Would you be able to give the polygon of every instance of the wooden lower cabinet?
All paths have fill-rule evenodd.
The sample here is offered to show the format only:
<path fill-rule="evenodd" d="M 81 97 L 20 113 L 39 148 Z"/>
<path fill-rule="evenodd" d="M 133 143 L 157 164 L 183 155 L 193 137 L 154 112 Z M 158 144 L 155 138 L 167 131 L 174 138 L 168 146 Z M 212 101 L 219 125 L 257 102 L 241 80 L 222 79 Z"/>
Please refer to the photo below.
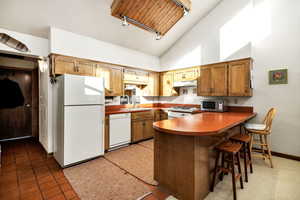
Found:
<path fill-rule="evenodd" d="M 137 121 L 132 121 L 131 124 L 131 128 L 132 142 L 135 142 L 143 140 L 144 123 L 144 121 L 142 120 L 135 120 Z"/>
<path fill-rule="evenodd" d="M 149 120 L 144 120 L 144 125 L 143 123 L 144 128 L 143 135 L 143 139 L 149 139 L 153 137 L 154 137 L 154 134 L 153 121 L 154 123 L 153 119 L 147 119 Z"/>
<path fill-rule="evenodd" d="M 132 120 L 131 121 L 131 128 L 132 142 L 137 142 L 146 139 L 152 138 L 154 135 L 153 123 L 154 121 L 154 116 L 152 111 L 148 111 L 146 112 L 142 112 L 132 113 L 131 116 Z"/>

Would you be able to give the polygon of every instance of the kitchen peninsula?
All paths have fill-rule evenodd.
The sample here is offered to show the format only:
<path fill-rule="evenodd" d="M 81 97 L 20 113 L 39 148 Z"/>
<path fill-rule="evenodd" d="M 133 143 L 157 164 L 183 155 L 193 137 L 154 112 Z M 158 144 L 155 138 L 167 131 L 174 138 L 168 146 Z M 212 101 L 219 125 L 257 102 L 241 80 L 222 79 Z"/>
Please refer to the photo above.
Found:
<path fill-rule="evenodd" d="M 231 112 L 217 113 L 205 112 L 190 116 L 168 120 L 158 121 L 153 124 L 155 131 L 154 154 L 154 179 L 163 187 L 172 193 L 176 197 L 180 199 L 191 200 L 195 200 L 204 199 L 209 192 L 209 189 L 214 160 L 213 157 L 213 149 L 214 147 L 234 134 L 240 131 L 239 126 L 243 123 L 256 116 L 256 113 L 240 112 Z"/>

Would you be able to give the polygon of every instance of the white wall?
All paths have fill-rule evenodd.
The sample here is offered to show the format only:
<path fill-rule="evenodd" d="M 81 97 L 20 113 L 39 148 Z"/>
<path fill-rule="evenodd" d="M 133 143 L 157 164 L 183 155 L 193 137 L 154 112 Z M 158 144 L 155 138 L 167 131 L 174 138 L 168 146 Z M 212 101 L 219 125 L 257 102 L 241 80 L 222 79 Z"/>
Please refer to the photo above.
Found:
<path fill-rule="evenodd" d="M 260 121 L 270 107 L 274 107 L 279 110 L 275 118 L 271 138 L 272 147 L 274 151 L 293 155 L 300 156 L 300 136 L 299 132 L 300 128 L 300 93 L 298 92 L 300 84 L 300 68 L 299 64 L 300 46 L 300 14 L 299 10 L 300 6 L 300 1 L 296 0 L 284 1 L 286 0 L 227 0 L 221 2 L 209 15 L 198 23 L 191 31 L 187 33 L 167 52 L 161 58 L 161 65 L 164 69 L 179 68 L 191 65 L 205 64 L 219 61 L 251 56 L 254 60 L 254 90 L 253 97 L 249 98 L 238 98 L 238 105 L 253 105 L 258 115 L 255 121 Z M 271 69 L 282 68 L 288 67 L 289 73 L 289 83 L 286 85 L 268 85 L 268 71 Z M 168 98 L 162 97 L 160 101 L 166 101 L 192 103 L 196 102 L 202 97 L 174 97 Z M 200 53 L 195 55 L 191 60 L 184 60 L 196 47 L 201 47 Z M 234 99 L 228 98 L 232 104 Z M 245 22 L 249 27 L 243 25 Z M 249 5 L 251 11 L 249 15 Z"/>
<path fill-rule="evenodd" d="M 29 48 L 30 52 L 25 53 L 23 52 L 18 51 L 5 45 L 1 43 L 0 44 L 0 50 L 2 51 L 9 52 L 18 53 L 36 56 L 48 56 L 49 52 L 49 41 L 50 40 L 38 37 L 37 37 L 30 35 L 12 31 L 0 28 L 0 33 L 5 33 L 18 40 L 23 43 Z"/>
<path fill-rule="evenodd" d="M 155 56 L 148 55 L 140 52 L 116 45 L 84 36 L 73 33 L 59 29 L 51 27 L 50 30 L 50 49 L 51 53 L 54 53 L 83 58 L 99 61 L 107 62 L 115 64 L 137 67 L 145 69 L 154 70 L 159 70 L 159 58 Z"/>

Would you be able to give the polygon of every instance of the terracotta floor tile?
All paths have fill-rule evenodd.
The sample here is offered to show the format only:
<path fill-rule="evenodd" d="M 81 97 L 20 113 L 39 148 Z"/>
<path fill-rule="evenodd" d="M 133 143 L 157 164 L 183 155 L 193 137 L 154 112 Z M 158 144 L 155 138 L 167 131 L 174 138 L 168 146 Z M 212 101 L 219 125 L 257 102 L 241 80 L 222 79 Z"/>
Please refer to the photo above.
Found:
<path fill-rule="evenodd" d="M 60 195 L 58 195 L 51 198 L 48 200 L 66 200 L 65 196 L 62 194 Z"/>
<path fill-rule="evenodd" d="M 54 180 L 50 181 L 48 181 L 43 183 L 39 185 L 41 191 L 49 190 L 50 189 L 58 186 L 58 183 Z"/>
<path fill-rule="evenodd" d="M 32 193 L 39 192 L 40 191 L 38 185 L 35 183 L 32 184 L 20 185 L 20 191 L 21 195 L 24 194 L 28 193 Z"/>
<path fill-rule="evenodd" d="M 3 194 L 0 193 L 0 199 L 3 200 L 1 199 L 6 200 L 18 200 L 20 199 L 20 195 L 18 191 L 13 191 L 15 192 L 6 192 Z"/>
<path fill-rule="evenodd" d="M 40 192 L 30 192 L 32 193 L 21 194 L 21 198 L 19 199 L 24 200 L 43 200 L 43 198 Z"/>
<path fill-rule="evenodd" d="M 55 187 L 54 187 L 50 189 L 43 191 L 42 192 L 44 198 L 48 200 L 49 199 L 55 197 L 53 196 L 61 195 L 63 194 L 59 187 L 57 186 Z"/>
<path fill-rule="evenodd" d="M 60 185 L 61 190 L 64 192 L 66 192 L 70 190 L 73 190 L 72 186 L 68 183 L 63 183 L 65 184 Z"/>
<path fill-rule="evenodd" d="M 65 177 L 61 177 L 63 178 L 59 178 L 55 180 L 61 185 L 69 182 L 68 181 Z"/>
<path fill-rule="evenodd" d="M 77 197 L 77 195 L 73 190 L 69 190 L 69 191 L 64 192 L 64 194 L 67 200 L 70 200 L 76 197 Z"/>
<path fill-rule="evenodd" d="M 37 176 L 38 183 L 41 184 L 48 182 L 52 182 L 56 180 L 54 178 L 51 174 L 47 174 L 49 175 L 43 176 L 41 177 Z"/>

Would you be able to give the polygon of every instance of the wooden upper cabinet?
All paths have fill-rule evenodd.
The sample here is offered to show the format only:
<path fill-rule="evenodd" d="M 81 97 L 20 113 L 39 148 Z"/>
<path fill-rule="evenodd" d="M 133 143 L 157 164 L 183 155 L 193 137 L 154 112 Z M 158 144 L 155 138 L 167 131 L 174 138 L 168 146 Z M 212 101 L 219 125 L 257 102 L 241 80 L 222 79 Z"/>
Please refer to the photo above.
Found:
<path fill-rule="evenodd" d="M 218 64 L 220 65 L 215 65 L 211 67 L 211 86 L 212 84 L 211 96 L 227 96 L 228 92 L 227 91 L 228 78 L 227 71 L 227 64 Z"/>
<path fill-rule="evenodd" d="M 197 87 L 198 91 L 197 92 L 198 96 L 210 96 L 212 88 L 211 79 L 211 68 L 208 66 L 204 66 L 200 68 L 200 77 L 198 79 Z"/>
<path fill-rule="evenodd" d="M 229 89 L 228 87 L 229 96 L 252 96 L 251 79 L 252 60 L 251 59 L 247 59 L 245 60 L 238 61 L 232 62 L 230 62 L 228 67 L 229 75 Z"/>
<path fill-rule="evenodd" d="M 196 80 L 198 76 L 198 67 L 193 67 L 195 68 L 190 68 L 182 70 L 176 70 L 174 73 L 174 82 L 181 81 L 187 81 Z"/>
<path fill-rule="evenodd" d="M 145 71 L 130 69 L 125 69 L 124 72 L 124 83 L 130 84 L 134 84 L 147 85 L 149 80 L 149 73 Z"/>
<path fill-rule="evenodd" d="M 218 64 L 206 66 L 203 66 L 199 69 L 201 70 L 200 75 L 198 82 L 198 95 L 201 96 L 227 96 L 227 86 L 228 82 L 227 75 L 227 65 L 226 63 L 224 64 Z"/>
<path fill-rule="evenodd" d="M 150 72 L 149 75 L 149 79 L 148 83 L 146 87 L 142 89 L 142 96 L 159 96 L 159 73 L 157 72 Z"/>
<path fill-rule="evenodd" d="M 160 96 L 178 96 L 178 92 L 174 89 L 173 85 L 174 81 L 173 72 L 165 72 L 160 74 Z"/>
<path fill-rule="evenodd" d="M 57 74 L 55 75 L 66 74 L 72 74 L 86 76 L 95 76 L 95 68 L 96 64 L 95 62 L 91 62 L 81 59 L 77 59 L 72 57 L 62 56 L 54 56 L 53 58 L 52 69 L 52 73 Z"/>
<path fill-rule="evenodd" d="M 123 68 L 108 64 L 98 64 L 96 71 L 96 76 L 105 78 L 104 79 L 105 85 L 105 95 L 108 96 L 122 96 L 123 94 Z"/>

